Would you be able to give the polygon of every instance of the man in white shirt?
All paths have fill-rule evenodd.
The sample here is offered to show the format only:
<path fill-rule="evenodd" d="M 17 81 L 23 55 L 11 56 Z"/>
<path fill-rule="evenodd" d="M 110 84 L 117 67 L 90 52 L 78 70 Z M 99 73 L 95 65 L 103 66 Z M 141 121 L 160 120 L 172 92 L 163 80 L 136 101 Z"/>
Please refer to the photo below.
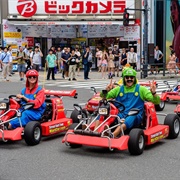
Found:
<path fill-rule="evenodd" d="M 41 64 L 41 57 L 43 57 L 43 55 L 39 47 L 37 46 L 36 46 L 33 54 L 32 63 L 33 69 L 37 70 L 39 73 L 39 68 Z"/>
<path fill-rule="evenodd" d="M 134 52 L 134 48 L 131 47 L 129 52 L 127 54 L 127 63 L 128 63 L 134 68 L 132 69 L 136 69 L 137 65 L 136 62 L 137 64 L 137 53 Z"/>

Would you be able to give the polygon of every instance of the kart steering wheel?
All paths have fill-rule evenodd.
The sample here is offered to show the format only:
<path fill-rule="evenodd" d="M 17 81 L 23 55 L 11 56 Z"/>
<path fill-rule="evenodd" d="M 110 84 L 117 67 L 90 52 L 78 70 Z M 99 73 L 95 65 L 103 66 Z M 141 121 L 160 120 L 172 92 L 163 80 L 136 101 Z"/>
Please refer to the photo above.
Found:
<path fill-rule="evenodd" d="M 114 100 L 108 100 L 108 102 L 109 102 L 116 106 L 120 112 L 123 112 L 125 109 L 124 103 L 123 105 L 121 102 Z"/>
<path fill-rule="evenodd" d="M 17 95 L 11 95 L 7 98 L 11 99 L 11 98 L 18 102 L 19 104 L 20 100 L 20 99 L 15 96 Z"/>

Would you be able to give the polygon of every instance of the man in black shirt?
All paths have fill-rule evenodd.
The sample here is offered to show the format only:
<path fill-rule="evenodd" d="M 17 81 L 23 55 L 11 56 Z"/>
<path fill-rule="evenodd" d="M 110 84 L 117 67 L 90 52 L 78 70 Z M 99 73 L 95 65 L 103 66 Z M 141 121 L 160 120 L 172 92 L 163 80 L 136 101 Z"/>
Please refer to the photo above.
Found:
<path fill-rule="evenodd" d="M 75 75 L 76 65 L 78 61 L 78 57 L 75 53 L 75 51 L 73 48 L 71 51 L 71 57 L 69 59 L 69 81 L 74 80 L 76 80 Z"/>
<path fill-rule="evenodd" d="M 62 54 L 61 59 L 63 62 L 63 67 L 64 65 L 63 70 L 62 78 L 63 76 L 63 78 L 67 77 L 68 77 L 68 73 L 69 69 L 68 61 L 71 56 L 70 53 L 69 53 L 67 48 L 64 48 L 65 52 L 63 53 Z M 64 76 L 65 74 L 65 77 Z"/>

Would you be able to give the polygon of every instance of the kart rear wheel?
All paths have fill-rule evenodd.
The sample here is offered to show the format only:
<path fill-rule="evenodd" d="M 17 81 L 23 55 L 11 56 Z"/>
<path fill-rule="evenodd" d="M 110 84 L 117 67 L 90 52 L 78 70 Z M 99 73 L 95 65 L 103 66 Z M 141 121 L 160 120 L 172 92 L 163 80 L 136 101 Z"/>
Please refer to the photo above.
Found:
<path fill-rule="evenodd" d="M 178 116 L 179 115 L 173 114 L 169 114 L 165 117 L 164 124 L 169 126 L 169 133 L 168 138 L 173 139 L 177 138 L 179 134 L 180 128 L 180 120 Z"/>
<path fill-rule="evenodd" d="M 82 146 L 83 145 L 77 144 L 69 143 L 69 146 L 72 148 L 78 148 Z M 70 125 L 69 128 L 70 130 L 74 130 L 74 129 L 78 124 L 79 123 L 74 123 Z M 82 127 L 80 126 L 78 129 L 80 129 Z"/>
<path fill-rule="evenodd" d="M 40 123 L 36 121 L 32 121 L 30 122 L 25 126 L 24 133 L 24 137 L 25 141 L 27 144 L 32 146 L 35 145 L 39 144 L 41 140 L 42 132 Z"/>
<path fill-rule="evenodd" d="M 75 108 L 72 112 L 70 117 L 73 121 L 73 123 L 79 123 L 79 119 L 78 118 L 79 113 Z M 82 111 L 82 115 L 85 119 L 86 118 L 88 117 L 87 112 L 84 108 Z"/>
<path fill-rule="evenodd" d="M 128 143 L 128 147 L 130 154 L 134 155 L 138 155 L 142 154 L 145 146 L 145 142 L 144 133 L 142 129 L 139 129 L 135 128 L 137 129 L 132 129 L 130 132 L 129 136 L 130 136 Z"/>
<path fill-rule="evenodd" d="M 164 101 L 160 101 L 160 104 L 156 105 L 155 106 L 156 111 L 163 111 L 163 110 L 165 106 L 165 102 Z"/>

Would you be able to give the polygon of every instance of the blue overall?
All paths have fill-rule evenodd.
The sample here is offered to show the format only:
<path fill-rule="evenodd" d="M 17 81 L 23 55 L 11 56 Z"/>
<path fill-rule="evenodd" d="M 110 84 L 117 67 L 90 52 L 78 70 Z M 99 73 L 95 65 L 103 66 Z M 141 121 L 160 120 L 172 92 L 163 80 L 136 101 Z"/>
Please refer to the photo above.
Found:
<path fill-rule="evenodd" d="M 45 101 L 39 108 L 35 109 L 34 108 L 23 111 L 23 110 L 21 107 L 20 110 L 22 112 L 22 116 L 20 118 L 22 125 L 23 126 L 25 126 L 28 122 L 33 121 L 37 121 L 41 119 L 41 117 L 43 114 L 45 110 L 46 106 Z M 36 96 L 36 94 L 43 88 L 39 87 L 38 87 L 34 94 L 25 94 L 26 90 L 26 88 L 23 88 L 21 92 L 21 94 L 28 98 L 28 99 L 35 100 Z M 13 129 L 19 127 L 20 127 L 19 119 L 17 118 L 13 119 L 15 120 L 10 121 L 10 123 Z M 21 103 L 22 104 L 28 103 L 22 100 Z"/>
<path fill-rule="evenodd" d="M 142 120 L 142 116 L 144 109 L 144 101 L 141 99 L 139 89 L 140 85 L 138 84 L 136 84 L 135 91 L 136 92 L 124 93 L 124 85 L 120 87 L 120 91 L 118 96 L 117 96 L 115 100 L 122 103 L 125 107 L 125 110 L 117 115 L 121 118 L 125 118 L 125 124 L 127 129 L 129 129 L 140 124 Z M 136 115 L 127 117 L 128 112 L 133 108 L 137 108 L 141 111 Z"/>

